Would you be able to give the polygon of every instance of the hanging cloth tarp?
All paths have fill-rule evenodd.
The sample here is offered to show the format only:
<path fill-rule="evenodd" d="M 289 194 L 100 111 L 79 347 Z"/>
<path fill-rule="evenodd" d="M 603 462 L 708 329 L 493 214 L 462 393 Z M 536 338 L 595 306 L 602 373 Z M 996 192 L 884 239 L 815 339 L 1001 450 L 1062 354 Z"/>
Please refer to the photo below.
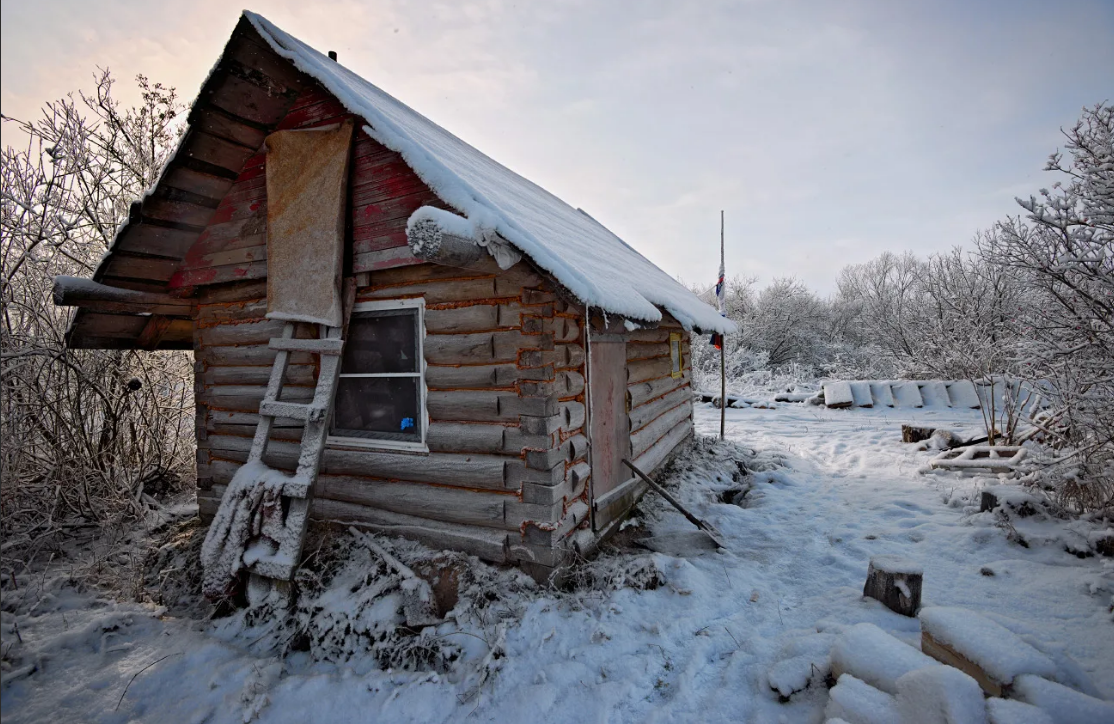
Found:
<path fill-rule="evenodd" d="M 353 125 L 351 121 L 321 129 L 276 131 L 266 138 L 267 236 L 267 280 L 268 318 L 340 326 L 342 322 L 341 277 L 343 265 L 346 189 Z"/>

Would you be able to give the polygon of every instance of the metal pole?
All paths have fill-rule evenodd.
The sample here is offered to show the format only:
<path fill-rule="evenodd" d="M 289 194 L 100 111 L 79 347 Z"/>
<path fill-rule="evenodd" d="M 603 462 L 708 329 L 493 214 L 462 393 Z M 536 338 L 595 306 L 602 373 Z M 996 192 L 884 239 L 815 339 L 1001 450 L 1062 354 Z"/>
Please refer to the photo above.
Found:
<path fill-rule="evenodd" d="M 726 336 L 721 334 L 720 354 L 721 360 L 721 389 L 720 406 L 721 410 L 720 429 L 720 439 L 723 440 L 725 436 L 726 383 L 725 370 L 725 358 Z M 724 213 L 721 209 L 721 273 L 724 268 Z M 722 307 L 719 311 L 723 314 L 725 311 Z M 725 277 L 722 283 L 726 284 Z"/>

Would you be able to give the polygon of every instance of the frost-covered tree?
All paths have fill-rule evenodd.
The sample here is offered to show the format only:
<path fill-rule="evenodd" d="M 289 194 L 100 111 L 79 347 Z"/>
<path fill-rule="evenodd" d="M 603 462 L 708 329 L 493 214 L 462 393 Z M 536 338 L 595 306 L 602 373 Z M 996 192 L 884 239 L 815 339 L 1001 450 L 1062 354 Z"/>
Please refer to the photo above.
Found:
<path fill-rule="evenodd" d="M 180 108 L 173 90 L 138 77 L 141 102 L 126 109 L 112 96 L 113 80 L 107 70 L 97 75 L 95 91 L 46 104 L 41 118 L 32 122 L 3 118 L 18 129 L 26 145 L 3 148 L 0 212 L 0 404 L 3 528 L 5 565 L 18 565 L 13 555 L 31 555 L 67 526 L 104 523 L 124 515 L 140 515 L 156 502 L 150 496 L 188 474 L 191 461 L 192 401 L 189 354 L 66 349 L 63 339 L 73 311 L 55 307 L 50 299 L 54 275 L 90 276 L 111 241 L 131 202 L 155 179 L 177 135 L 175 120 Z"/>
<path fill-rule="evenodd" d="M 873 347 L 894 373 L 916 374 L 912 369 L 923 356 L 923 340 L 916 327 L 924 309 L 921 281 L 924 273 L 924 262 L 909 252 L 899 255 L 885 252 L 874 259 L 862 264 L 845 266 L 841 271 L 838 282 L 838 303 L 848 310 L 850 317 L 846 323 L 846 334 L 850 342 L 860 347 Z"/>
<path fill-rule="evenodd" d="M 1064 500 L 1080 508 L 1109 508 L 1114 505 L 1114 106 L 1107 102 L 1085 110 L 1076 125 L 1064 131 L 1066 155 L 1059 150 L 1051 155 L 1045 169 L 1062 177 L 1036 196 L 1017 200 L 1027 213 L 1001 222 L 979 240 L 978 248 L 986 261 L 1001 265 L 1025 281 L 1027 299 L 1017 307 L 1015 320 L 1020 339 L 1019 361 L 1027 367 L 1029 375 L 1047 384 L 1072 450 L 1052 472 Z"/>

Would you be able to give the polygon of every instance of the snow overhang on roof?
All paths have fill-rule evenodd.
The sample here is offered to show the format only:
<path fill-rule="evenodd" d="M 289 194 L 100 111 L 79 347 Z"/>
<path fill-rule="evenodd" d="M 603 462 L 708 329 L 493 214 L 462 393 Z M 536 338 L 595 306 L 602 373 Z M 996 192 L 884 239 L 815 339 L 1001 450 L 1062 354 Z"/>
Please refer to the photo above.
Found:
<path fill-rule="evenodd" d="M 365 131 L 375 140 L 400 154 L 420 178 L 446 203 L 473 223 L 483 236 L 499 235 L 551 275 L 580 301 L 604 312 L 619 315 L 636 322 L 658 322 L 664 308 L 687 329 L 729 333 L 737 331 L 735 325 L 588 215 L 504 167 L 364 79 L 275 26 L 260 15 L 245 11 L 244 16 L 277 53 L 324 86 L 351 112 L 366 121 Z"/>
<path fill-rule="evenodd" d="M 363 120 L 363 129 L 374 139 L 398 153 L 439 198 L 461 216 L 459 227 L 503 264 L 520 252 L 585 305 L 635 322 L 654 324 L 667 312 L 688 330 L 733 333 L 735 325 L 592 218 L 489 158 L 332 59 L 302 43 L 257 14 L 245 12 L 192 106 L 183 138 L 153 187 L 135 202 L 92 278 L 99 283 L 150 295 L 181 294 L 170 282 L 249 157 L 257 153 L 265 135 L 275 128 L 301 92 L 315 82 L 334 95 L 347 110 Z M 79 308 L 66 338 L 72 348 L 191 349 L 193 320 L 174 299 L 146 298 L 142 305 L 154 305 L 156 312 L 137 311 L 126 305 Z M 415 216 L 431 212 L 424 206 Z"/>

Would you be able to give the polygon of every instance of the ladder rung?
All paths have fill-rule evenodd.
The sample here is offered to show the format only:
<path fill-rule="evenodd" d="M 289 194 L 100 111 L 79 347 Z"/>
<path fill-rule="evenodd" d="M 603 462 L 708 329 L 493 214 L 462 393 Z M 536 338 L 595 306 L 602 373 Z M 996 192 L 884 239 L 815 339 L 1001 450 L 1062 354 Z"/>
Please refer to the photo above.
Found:
<path fill-rule="evenodd" d="M 338 355 L 342 352 L 344 341 L 340 339 L 329 338 L 319 339 L 271 338 L 269 344 L 270 349 L 283 351 L 316 353 L 321 354 Z"/>
<path fill-rule="evenodd" d="M 308 422 L 323 420 L 327 411 L 323 408 L 311 404 L 263 400 L 260 405 L 260 414 L 265 416 L 290 418 Z"/>

